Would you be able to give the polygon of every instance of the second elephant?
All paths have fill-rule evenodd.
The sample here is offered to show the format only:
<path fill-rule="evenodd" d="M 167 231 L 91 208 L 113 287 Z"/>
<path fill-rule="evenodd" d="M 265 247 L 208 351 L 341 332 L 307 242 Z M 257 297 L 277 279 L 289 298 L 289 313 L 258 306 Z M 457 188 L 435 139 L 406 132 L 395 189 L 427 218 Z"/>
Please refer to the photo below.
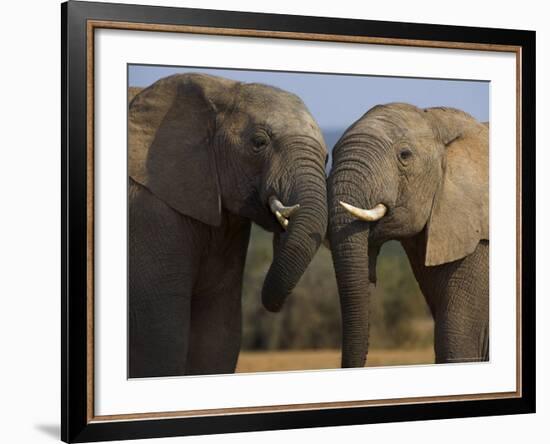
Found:
<path fill-rule="evenodd" d="M 274 233 L 274 258 L 264 282 L 262 297 L 264 306 L 271 311 L 278 311 L 312 259 L 325 235 L 327 219 L 325 165 L 327 152 L 321 131 L 300 99 L 294 95 L 266 85 L 242 83 L 217 77 L 198 74 L 181 74 L 162 79 L 135 95 L 129 106 L 129 376 L 136 377 L 226 373 L 235 371 L 241 336 L 241 289 L 251 221 Z"/>
<path fill-rule="evenodd" d="M 401 242 L 435 321 L 435 348 L 436 362 L 488 361 L 489 347 L 489 240 L 488 127 L 464 112 L 447 108 L 420 109 L 411 105 L 398 103 L 374 107 L 348 129 L 335 147 L 333 165 L 328 184 L 329 204 L 329 235 L 341 302 L 343 330 L 342 367 L 362 367 L 368 351 L 369 299 L 376 277 L 376 261 L 382 243 L 393 239 Z"/>

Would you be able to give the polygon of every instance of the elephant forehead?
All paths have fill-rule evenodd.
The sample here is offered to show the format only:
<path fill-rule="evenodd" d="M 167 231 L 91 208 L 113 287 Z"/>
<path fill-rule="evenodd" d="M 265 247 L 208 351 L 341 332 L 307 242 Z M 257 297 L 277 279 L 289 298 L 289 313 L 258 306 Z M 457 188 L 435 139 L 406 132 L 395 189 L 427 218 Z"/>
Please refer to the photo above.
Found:
<path fill-rule="evenodd" d="M 274 110 L 270 113 L 268 113 L 266 122 L 273 128 L 274 132 L 289 135 L 292 133 L 303 134 L 305 133 L 317 138 L 321 136 L 321 132 L 316 122 L 308 111 L 304 109 L 290 109 L 292 110 L 284 111 Z"/>
<path fill-rule="evenodd" d="M 400 113 L 390 113 L 388 114 L 381 114 L 365 115 L 353 129 L 353 132 L 361 133 L 390 142 L 395 143 L 401 140 L 425 139 L 434 137 L 433 129 L 426 121 L 419 116 L 411 115 L 404 115 Z"/>
<path fill-rule="evenodd" d="M 423 115 L 422 110 L 412 105 L 399 103 L 384 105 L 377 105 L 368 111 L 361 120 L 367 124 L 387 130 L 398 129 L 411 129 L 413 128 L 420 129 L 429 127 Z"/>
<path fill-rule="evenodd" d="M 238 134 L 244 131 L 249 131 L 257 125 L 263 127 L 268 127 L 275 135 L 283 137 L 293 135 L 306 134 L 316 138 L 322 137 L 321 132 L 316 122 L 306 110 L 290 110 L 286 112 L 279 109 L 274 105 L 266 105 L 265 107 L 256 109 L 244 108 L 233 109 L 230 113 L 225 115 L 224 120 L 225 124 L 224 127 L 226 132 Z"/>
<path fill-rule="evenodd" d="M 245 84 L 240 91 L 240 97 L 241 106 L 261 113 L 272 112 L 283 114 L 287 114 L 295 112 L 302 112 L 310 118 L 311 118 L 305 105 L 299 97 L 291 93 L 272 86 L 261 84 Z"/>

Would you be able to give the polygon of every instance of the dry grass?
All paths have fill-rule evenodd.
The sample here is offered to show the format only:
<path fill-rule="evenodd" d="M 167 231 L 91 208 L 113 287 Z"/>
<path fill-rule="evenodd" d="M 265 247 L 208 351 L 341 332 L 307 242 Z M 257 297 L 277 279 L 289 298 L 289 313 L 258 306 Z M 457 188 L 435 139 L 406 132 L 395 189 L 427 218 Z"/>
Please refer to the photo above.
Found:
<path fill-rule="evenodd" d="M 241 373 L 274 371 L 304 370 L 340 368 L 340 350 L 297 350 L 292 351 L 252 352 L 240 352 L 236 373 Z M 386 366 L 397 365 L 428 364 L 434 362 L 434 354 L 432 346 L 424 349 L 410 350 L 392 349 L 380 350 L 372 349 L 369 353 L 367 366 Z"/>

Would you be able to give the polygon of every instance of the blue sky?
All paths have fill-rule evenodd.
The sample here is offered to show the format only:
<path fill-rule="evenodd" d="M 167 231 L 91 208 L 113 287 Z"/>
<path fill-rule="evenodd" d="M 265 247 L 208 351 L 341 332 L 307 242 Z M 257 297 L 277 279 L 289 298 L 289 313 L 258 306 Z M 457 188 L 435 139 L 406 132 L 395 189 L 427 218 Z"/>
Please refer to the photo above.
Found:
<path fill-rule="evenodd" d="M 439 106 L 448 106 L 462 109 L 482 121 L 489 121 L 489 82 L 481 81 L 451 80 L 365 76 L 334 74 L 319 74 L 284 72 L 217 69 L 207 69 L 183 67 L 168 67 L 144 65 L 129 65 L 129 86 L 147 86 L 161 78 L 172 74 L 186 72 L 201 72 L 246 82 L 257 82 L 272 85 L 294 93 L 300 97 L 305 103 L 325 134 L 341 132 L 350 125 L 374 105 L 392 102 L 407 102 L 420 107 Z M 327 146 L 334 142 L 327 139 Z"/>

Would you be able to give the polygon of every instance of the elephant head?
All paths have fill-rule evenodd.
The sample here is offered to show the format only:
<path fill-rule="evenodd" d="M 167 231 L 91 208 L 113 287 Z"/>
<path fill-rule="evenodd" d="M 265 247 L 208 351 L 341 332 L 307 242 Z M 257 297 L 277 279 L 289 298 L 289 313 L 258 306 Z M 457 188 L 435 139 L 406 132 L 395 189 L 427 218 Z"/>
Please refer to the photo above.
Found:
<path fill-rule="evenodd" d="M 328 182 L 329 208 L 329 235 L 341 302 L 343 329 L 342 367 L 359 367 L 364 365 L 368 348 L 368 316 L 370 292 L 376 280 L 376 258 L 382 243 L 391 239 L 406 241 L 416 237 L 422 244 L 422 266 L 430 267 L 458 260 L 473 252 L 480 240 L 488 238 L 488 128 L 464 112 L 448 108 L 434 108 L 420 109 L 411 105 L 397 103 L 374 107 L 348 129 L 334 148 L 333 165 Z"/>
<path fill-rule="evenodd" d="M 161 79 L 135 96 L 129 105 L 129 175 L 178 212 L 211 226 L 220 226 L 223 211 L 253 221 L 274 234 L 274 258 L 265 280 L 262 293 L 263 304 L 269 310 L 278 311 L 310 262 L 325 235 L 327 219 L 325 165 L 327 152 L 321 132 L 303 102 L 293 94 L 263 84 L 248 84 L 208 75 L 186 73 Z"/>

